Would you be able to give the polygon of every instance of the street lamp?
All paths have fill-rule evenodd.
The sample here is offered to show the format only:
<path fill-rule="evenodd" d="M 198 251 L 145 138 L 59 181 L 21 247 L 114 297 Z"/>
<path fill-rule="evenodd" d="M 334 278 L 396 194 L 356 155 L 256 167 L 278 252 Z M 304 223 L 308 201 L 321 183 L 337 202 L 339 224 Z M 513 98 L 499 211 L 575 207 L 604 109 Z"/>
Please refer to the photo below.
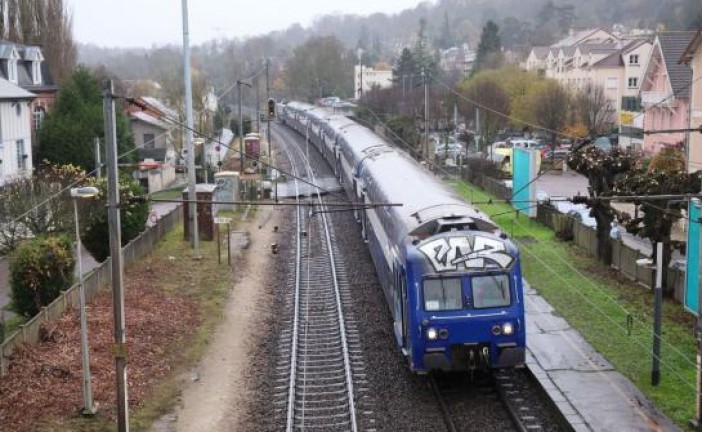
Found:
<path fill-rule="evenodd" d="M 80 314 L 81 342 L 83 377 L 83 386 L 84 406 L 82 414 L 86 416 L 90 416 L 94 415 L 96 411 L 93 402 L 90 378 L 88 335 L 85 294 L 83 279 L 81 251 L 81 244 L 79 226 L 78 208 L 77 203 L 78 199 L 83 199 L 95 197 L 100 192 L 96 187 L 81 187 L 79 188 L 73 188 L 69 191 L 73 201 L 76 232 L 76 252 L 78 263 Z"/>

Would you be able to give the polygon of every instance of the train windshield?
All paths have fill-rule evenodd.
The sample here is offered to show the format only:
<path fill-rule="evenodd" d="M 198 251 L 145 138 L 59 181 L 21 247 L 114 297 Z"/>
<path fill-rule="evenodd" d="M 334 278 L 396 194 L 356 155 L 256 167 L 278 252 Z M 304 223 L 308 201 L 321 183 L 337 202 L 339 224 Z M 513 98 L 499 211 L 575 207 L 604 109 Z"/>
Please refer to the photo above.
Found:
<path fill-rule="evenodd" d="M 511 298 L 509 280 L 508 274 L 495 274 L 493 275 L 484 275 L 471 277 L 471 288 L 474 308 L 482 308 L 503 307 L 511 305 Z"/>
<path fill-rule="evenodd" d="M 424 309 L 427 311 L 440 311 L 457 310 L 462 309 L 462 299 L 461 278 L 443 278 L 441 279 L 428 279 L 424 281 Z"/>

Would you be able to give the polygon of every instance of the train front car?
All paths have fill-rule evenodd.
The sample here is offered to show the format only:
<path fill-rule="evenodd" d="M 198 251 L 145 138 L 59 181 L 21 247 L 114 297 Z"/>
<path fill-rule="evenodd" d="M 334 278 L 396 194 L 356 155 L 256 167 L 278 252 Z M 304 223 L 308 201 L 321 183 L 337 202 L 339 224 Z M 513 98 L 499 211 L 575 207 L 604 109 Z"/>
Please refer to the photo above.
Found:
<path fill-rule="evenodd" d="M 411 295 L 408 306 L 412 312 L 410 337 L 407 348 L 410 364 L 414 371 L 423 372 L 434 370 L 452 371 L 478 369 L 519 367 L 525 364 L 525 329 L 523 295 L 519 254 L 512 242 L 487 232 L 464 230 L 448 230 L 422 239 L 416 238 L 407 247 L 407 281 Z M 451 223 L 459 222 L 461 218 L 445 221 Z"/>
<path fill-rule="evenodd" d="M 464 201 L 453 191 L 404 153 L 388 147 L 371 147 L 362 151 L 366 155 L 357 165 L 362 203 L 398 203 L 402 206 L 369 208 L 363 212 L 362 227 L 393 317 L 395 336 L 413 371 L 423 373 L 433 370 L 460 370 L 516 367 L 524 364 L 525 350 L 525 324 L 521 269 L 518 251 L 514 245 L 484 213 Z"/>

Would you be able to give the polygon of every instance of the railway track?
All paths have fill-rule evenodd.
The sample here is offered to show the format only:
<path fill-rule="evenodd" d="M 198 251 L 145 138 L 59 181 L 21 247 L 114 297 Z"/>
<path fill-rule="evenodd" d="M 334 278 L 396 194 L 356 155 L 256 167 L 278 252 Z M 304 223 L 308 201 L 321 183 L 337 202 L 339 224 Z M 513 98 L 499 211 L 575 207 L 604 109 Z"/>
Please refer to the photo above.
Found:
<path fill-rule="evenodd" d="M 285 330 L 281 333 L 279 357 L 284 359 L 278 363 L 277 403 L 284 414 L 285 430 L 290 432 L 303 430 L 344 431 L 373 430 L 369 410 L 363 412 L 365 428 L 359 424 L 359 413 L 357 409 L 357 392 L 364 393 L 366 388 L 360 344 L 356 324 L 351 317 L 344 315 L 350 300 L 346 286 L 347 276 L 343 266 L 338 263 L 333 228 L 325 213 L 321 195 L 317 189 L 310 197 L 300 197 L 310 187 L 303 187 L 301 181 L 295 180 L 297 200 L 302 204 L 294 209 L 295 235 L 295 259 L 290 270 L 288 303 L 291 312 Z M 279 134 L 283 149 L 290 162 L 292 175 L 315 184 L 317 179 L 306 155 L 288 134 Z M 310 214 L 310 201 L 315 203 L 315 214 Z"/>
<path fill-rule="evenodd" d="M 445 423 L 446 431 L 457 432 L 482 430 L 483 426 L 470 420 L 476 417 L 476 413 L 484 414 L 486 410 L 502 410 L 505 423 L 498 430 L 512 430 L 520 432 L 535 431 L 561 431 L 560 419 L 542 399 L 540 395 L 535 394 L 536 390 L 525 370 L 499 370 L 489 372 L 477 379 L 469 379 L 465 373 L 457 380 L 455 375 L 451 380 L 430 377 L 430 384 Z"/>

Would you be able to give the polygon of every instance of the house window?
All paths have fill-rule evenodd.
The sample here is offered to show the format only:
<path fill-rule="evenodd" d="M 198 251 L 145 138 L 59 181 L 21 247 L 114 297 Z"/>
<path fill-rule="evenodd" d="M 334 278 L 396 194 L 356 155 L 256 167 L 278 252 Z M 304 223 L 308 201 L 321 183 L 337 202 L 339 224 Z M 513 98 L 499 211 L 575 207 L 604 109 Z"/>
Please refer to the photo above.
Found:
<path fill-rule="evenodd" d="M 33 84 L 36 85 L 41 85 L 42 83 L 41 68 L 41 62 L 37 61 L 33 61 L 32 64 L 32 72 Z"/>
<path fill-rule="evenodd" d="M 605 88 L 608 89 L 617 89 L 618 87 L 618 81 L 617 77 L 607 77 L 606 80 Z"/>
<path fill-rule="evenodd" d="M 18 83 L 17 66 L 17 60 L 12 58 L 8 60 L 8 78 L 12 83 L 17 84 Z"/>
<path fill-rule="evenodd" d="M 45 115 L 45 111 L 43 107 L 37 105 L 34 109 L 33 113 L 34 131 L 38 131 L 41 126 L 41 124 Z"/>
<path fill-rule="evenodd" d="M 144 148 L 151 149 L 155 148 L 155 136 L 156 135 L 148 133 L 150 134 L 143 134 L 143 138 Z"/>
<path fill-rule="evenodd" d="M 17 165 L 19 170 L 25 170 L 26 168 L 26 163 L 27 155 L 25 154 L 24 141 L 25 140 L 20 140 L 16 141 L 16 147 Z"/>
<path fill-rule="evenodd" d="M 631 88 L 637 88 L 638 84 L 638 78 L 634 77 L 630 77 L 632 78 L 628 78 L 628 87 Z"/>
<path fill-rule="evenodd" d="M 638 65 L 639 63 L 639 55 L 637 54 L 631 54 L 629 57 L 629 64 L 632 65 Z"/>
<path fill-rule="evenodd" d="M 635 112 L 641 111 L 641 106 L 639 97 L 623 96 L 622 99 L 621 109 L 627 111 L 637 111 Z"/>

